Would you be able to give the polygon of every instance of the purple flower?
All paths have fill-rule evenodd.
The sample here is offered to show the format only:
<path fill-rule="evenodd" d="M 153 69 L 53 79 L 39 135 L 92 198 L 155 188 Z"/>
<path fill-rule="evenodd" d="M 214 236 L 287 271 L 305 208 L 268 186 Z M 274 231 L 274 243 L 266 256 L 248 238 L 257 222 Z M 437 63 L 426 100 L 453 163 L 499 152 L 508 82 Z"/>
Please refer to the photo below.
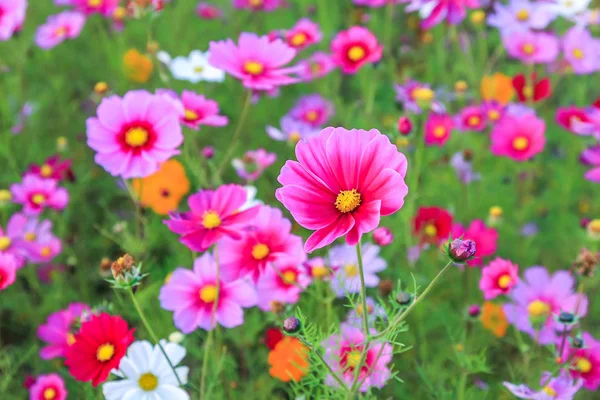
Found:
<path fill-rule="evenodd" d="M 550 372 L 543 372 L 540 382 L 541 390 L 536 392 L 524 384 L 516 385 L 508 382 L 504 382 L 504 386 L 515 396 L 522 399 L 547 400 L 572 400 L 584 382 L 579 378 L 576 382 L 567 370 L 561 370 L 559 377 L 553 377 Z"/>
<path fill-rule="evenodd" d="M 465 240 L 459 239 L 455 239 L 448 245 L 448 254 L 453 261 L 460 262 L 464 262 L 474 257 L 476 252 L 476 245 L 474 241 L 469 239 Z"/>
<path fill-rule="evenodd" d="M 535 235 L 537 234 L 539 229 L 538 228 L 537 224 L 535 222 L 531 222 L 523 225 L 521 229 L 521 234 L 526 237 L 530 237 Z"/>
<path fill-rule="evenodd" d="M 469 184 L 470 182 L 480 180 L 480 174 L 473 172 L 472 165 L 471 161 L 466 159 L 464 152 L 462 151 L 454 154 L 451 159 L 450 164 L 455 170 L 458 178 L 465 184 Z"/>
<path fill-rule="evenodd" d="M 302 139 L 315 135 L 320 131 L 310 125 L 286 115 L 280 120 L 281 130 L 271 126 L 266 126 L 266 131 L 269 136 L 274 139 L 280 141 L 288 140 L 292 143 L 295 143 Z"/>
<path fill-rule="evenodd" d="M 403 85 L 397 84 L 394 87 L 396 94 L 396 100 L 401 103 L 406 110 L 413 113 L 418 114 L 422 111 L 415 98 L 415 91 L 418 89 L 425 88 L 430 89 L 430 85 L 424 84 L 420 82 L 410 79 L 408 79 Z"/>
<path fill-rule="evenodd" d="M 585 175 L 585 179 L 595 182 L 600 183 L 600 146 L 596 145 L 587 149 L 582 152 L 580 156 L 580 161 L 585 165 L 592 166 L 595 167 L 587 171 Z"/>
<path fill-rule="evenodd" d="M 555 18 L 555 14 L 548 11 L 538 3 L 531 3 L 527 0 L 511 0 L 507 5 L 499 2 L 494 2 L 494 13 L 488 17 L 488 24 L 499 29 L 504 34 L 516 31 L 527 31 L 530 29 L 543 29 Z"/>
<path fill-rule="evenodd" d="M 567 31 L 562 40 L 562 45 L 564 53 L 564 57 L 570 64 L 575 74 L 589 74 L 599 69 L 600 65 L 598 61 L 600 57 L 600 41 L 594 38 L 587 29 L 575 26 Z"/>
<path fill-rule="evenodd" d="M 317 128 L 321 127 L 327 123 L 334 113 L 333 103 L 323 98 L 320 94 L 316 93 L 310 95 L 302 96 L 297 102 L 294 107 L 290 110 L 289 115 L 293 118 L 311 126 Z"/>
<path fill-rule="evenodd" d="M 344 244 L 332 247 L 330 251 L 330 265 L 335 265 L 339 266 L 331 280 L 331 287 L 338 297 L 343 297 L 346 293 L 358 293 L 360 290 L 360 279 L 358 265 L 358 260 L 355 246 L 351 246 Z M 361 245 L 365 283 L 366 287 L 376 287 L 379 282 L 379 277 L 375 274 L 387 268 L 386 261 L 378 256 L 380 249 L 378 246 L 368 243 Z"/>
<path fill-rule="evenodd" d="M 528 31 L 524 32 L 514 32 L 502 36 L 503 43 L 509 55 L 514 58 L 521 60 L 524 64 L 540 64 L 551 63 L 557 58 L 559 51 L 559 45 L 558 40 L 555 35 L 543 32 L 533 32 Z"/>

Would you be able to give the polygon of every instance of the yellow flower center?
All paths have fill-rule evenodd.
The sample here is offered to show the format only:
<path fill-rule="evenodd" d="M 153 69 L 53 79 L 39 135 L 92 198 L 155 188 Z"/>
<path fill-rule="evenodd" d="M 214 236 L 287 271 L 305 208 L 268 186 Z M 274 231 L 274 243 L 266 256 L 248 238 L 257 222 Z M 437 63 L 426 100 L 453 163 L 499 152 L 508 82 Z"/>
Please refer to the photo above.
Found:
<path fill-rule="evenodd" d="M 194 121 L 198 119 L 198 114 L 192 110 L 186 109 L 184 115 L 184 119 L 188 121 Z"/>
<path fill-rule="evenodd" d="M 365 58 L 366 54 L 365 49 L 362 47 L 356 45 L 351 47 L 348 51 L 347 55 L 350 60 L 354 62 L 357 62 Z"/>
<path fill-rule="evenodd" d="M 103 4 L 103 0 L 88 0 L 88 6 L 93 7 L 97 7 Z"/>
<path fill-rule="evenodd" d="M 477 24 L 481 24 L 485 19 L 486 15 L 484 11 L 482 10 L 475 10 L 471 15 L 470 19 L 472 23 Z"/>
<path fill-rule="evenodd" d="M 550 308 L 547 303 L 544 302 L 540 300 L 535 300 L 528 305 L 528 312 L 530 316 L 535 317 L 539 317 L 548 315 L 550 312 Z"/>
<path fill-rule="evenodd" d="M 497 218 L 502 216 L 503 214 L 503 210 L 501 207 L 497 206 L 492 206 L 494 207 L 491 207 L 489 212 L 490 216 L 495 217 Z"/>
<path fill-rule="evenodd" d="M 467 121 L 470 126 L 476 126 L 480 124 L 481 120 L 481 119 L 479 116 L 475 115 L 470 117 L 469 116 L 468 121 Z"/>
<path fill-rule="evenodd" d="M 129 146 L 134 147 L 139 147 L 143 146 L 147 143 L 149 134 L 146 129 L 139 127 L 135 127 L 137 128 L 132 128 L 127 131 L 125 137 L 125 141 Z"/>
<path fill-rule="evenodd" d="M 523 136 L 519 136 L 514 139 L 512 143 L 513 148 L 518 151 L 522 151 L 528 148 L 529 146 L 529 140 L 528 138 Z"/>
<path fill-rule="evenodd" d="M 301 138 L 301 136 L 299 132 L 293 132 L 289 134 L 289 139 L 290 141 L 295 143 L 299 141 Z"/>
<path fill-rule="evenodd" d="M 317 111 L 311 110 L 313 111 L 308 111 L 305 115 L 306 120 L 313 122 L 317 120 L 318 116 L 318 115 Z"/>
<path fill-rule="evenodd" d="M 578 59 L 582 59 L 584 55 L 582 49 L 578 48 L 574 49 L 573 49 L 572 53 L 574 57 Z"/>
<path fill-rule="evenodd" d="M 141 375 L 138 381 L 138 384 L 141 389 L 147 392 L 152 391 L 158 386 L 158 381 L 157 377 L 153 374 L 149 372 Z"/>
<path fill-rule="evenodd" d="M 244 71 L 251 75 L 259 75 L 264 71 L 264 67 L 261 63 L 254 61 L 246 61 L 244 64 Z"/>
<path fill-rule="evenodd" d="M 582 373 L 589 373 L 591 370 L 593 365 L 592 364 L 587 358 L 579 358 L 576 363 L 576 368 Z"/>
<path fill-rule="evenodd" d="M 500 113 L 496 110 L 491 110 L 488 112 L 488 116 L 490 120 L 495 121 L 499 119 L 500 117 Z"/>
<path fill-rule="evenodd" d="M 434 96 L 434 92 L 430 89 L 425 87 L 418 87 L 420 88 L 415 88 L 412 92 L 412 97 L 416 100 L 425 101 L 429 101 L 433 100 Z"/>
<path fill-rule="evenodd" d="M 304 44 L 307 40 L 307 37 L 305 33 L 298 33 L 291 37 L 290 43 L 294 46 L 300 46 Z"/>
<path fill-rule="evenodd" d="M 42 177 L 46 177 L 46 178 L 51 176 L 53 172 L 53 168 L 49 165 L 47 164 L 43 164 L 40 169 L 40 174 Z"/>
<path fill-rule="evenodd" d="M 263 4 L 263 0 L 250 0 L 249 2 L 251 6 L 256 7 L 257 7 Z"/>
<path fill-rule="evenodd" d="M 285 283 L 290 284 L 295 283 L 297 278 L 297 276 L 296 272 L 292 271 L 287 271 L 282 274 L 282 277 Z"/>
<path fill-rule="evenodd" d="M 32 196 L 31 200 L 34 204 L 39 205 L 43 204 L 45 202 L 46 198 L 47 197 L 43 194 L 36 194 Z"/>
<path fill-rule="evenodd" d="M 67 345 L 72 346 L 76 341 L 75 337 L 72 333 L 68 333 L 66 339 L 66 341 Z"/>
<path fill-rule="evenodd" d="M 361 357 L 361 352 L 357 350 L 358 351 L 353 351 L 347 354 L 346 362 L 347 366 L 351 367 L 355 367 L 359 364 Z"/>
<path fill-rule="evenodd" d="M 327 267 L 323 266 L 317 266 L 312 268 L 312 273 L 313 277 L 318 278 L 322 278 L 328 275 L 329 271 Z"/>
<path fill-rule="evenodd" d="M 50 247 L 49 246 L 45 246 L 40 249 L 40 255 L 44 257 L 47 257 L 51 255 L 52 253 L 52 251 Z"/>
<path fill-rule="evenodd" d="M 501 276 L 500 276 L 497 282 L 498 286 L 503 289 L 505 289 L 511 284 L 512 280 L 512 279 L 509 274 L 505 274 Z"/>
<path fill-rule="evenodd" d="M 533 88 L 530 86 L 525 86 L 523 89 L 523 93 L 526 98 L 532 98 L 533 94 Z"/>
<path fill-rule="evenodd" d="M 588 229 L 593 233 L 600 233 L 600 219 L 595 219 L 591 221 L 590 221 L 588 225 Z M 0 249 L 2 249 L 1 243 L 0 245 Z M 2 239 L 3 238 L 0 238 L 0 242 Z"/>
<path fill-rule="evenodd" d="M 525 53 L 527 55 L 531 55 L 533 54 L 535 50 L 535 46 L 533 44 L 529 43 L 524 43 L 521 48 L 524 54 Z"/>
<path fill-rule="evenodd" d="M 109 342 L 98 347 L 96 356 L 98 361 L 105 362 L 109 361 L 113 358 L 115 351 L 114 345 L 110 344 Z"/>
<path fill-rule="evenodd" d="M 516 14 L 516 16 L 518 20 L 523 22 L 528 20 L 529 18 L 529 12 L 525 9 L 520 9 Z"/>
<path fill-rule="evenodd" d="M 200 65 L 194 67 L 194 72 L 198 74 L 202 73 L 204 69 L 204 67 Z"/>
<path fill-rule="evenodd" d="M 446 131 L 445 127 L 441 126 L 439 126 L 435 128 L 433 132 L 434 137 L 439 138 L 441 138 L 445 136 L 446 135 Z"/>
<path fill-rule="evenodd" d="M 199 295 L 201 300 L 205 303 L 211 303 L 215 301 L 218 293 L 217 289 L 215 285 L 210 284 L 205 286 L 200 290 L 200 291 Z"/>
<path fill-rule="evenodd" d="M 63 26 L 58 28 L 54 31 L 54 35 L 55 37 L 59 37 L 64 36 L 67 32 L 67 28 Z"/>
<path fill-rule="evenodd" d="M 361 195 L 355 189 L 350 190 L 343 190 L 338 194 L 335 202 L 335 206 L 340 212 L 345 213 L 354 211 L 361 203 Z"/>
<path fill-rule="evenodd" d="M 262 260 L 266 258 L 270 253 L 270 250 L 268 246 L 262 243 L 258 243 L 252 247 L 252 257 L 256 260 Z"/>
<path fill-rule="evenodd" d="M 347 276 L 350 277 L 354 277 L 358 275 L 358 269 L 356 264 L 347 264 L 344 266 L 344 270 Z"/>
<path fill-rule="evenodd" d="M 359 304 L 357 307 L 356 311 L 358 315 L 362 316 L 363 314 L 363 309 L 362 305 Z M 367 313 L 370 314 L 373 312 L 373 308 L 371 305 L 367 305 Z"/>
<path fill-rule="evenodd" d="M 0 236 L 0 251 L 3 251 L 9 248 L 10 247 L 12 242 L 10 238 L 6 236 Z"/>
<path fill-rule="evenodd" d="M 53 388 L 48 388 L 44 390 L 43 395 L 44 400 L 54 400 L 56 397 L 56 390 Z"/>
<path fill-rule="evenodd" d="M 203 215 L 202 225 L 207 229 L 212 229 L 216 228 L 220 226 L 222 221 L 217 213 L 213 211 L 206 211 Z"/>
<path fill-rule="evenodd" d="M 552 397 L 556 397 L 557 395 L 557 393 L 553 388 L 549 386 L 545 386 L 542 390 L 548 395 Z"/>
<path fill-rule="evenodd" d="M 431 224 L 427 224 L 424 229 L 424 232 L 426 236 L 430 237 L 434 237 L 436 236 L 438 231 L 435 225 Z"/>

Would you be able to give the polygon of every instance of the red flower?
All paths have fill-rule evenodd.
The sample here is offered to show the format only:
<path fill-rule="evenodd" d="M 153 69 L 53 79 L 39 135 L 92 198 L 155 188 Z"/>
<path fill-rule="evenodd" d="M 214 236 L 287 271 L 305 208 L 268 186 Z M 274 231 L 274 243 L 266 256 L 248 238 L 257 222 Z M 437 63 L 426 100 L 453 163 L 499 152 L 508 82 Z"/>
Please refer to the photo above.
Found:
<path fill-rule="evenodd" d="M 282 340 L 284 336 L 283 334 L 279 329 L 275 328 L 268 328 L 265 333 L 265 343 L 270 350 L 273 350 L 278 343 Z"/>
<path fill-rule="evenodd" d="M 438 207 L 421 207 L 417 212 L 417 214 L 414 220 L 414 234 L 418 236 L 420 243 L 426 243 L 437 244 L 447 239 L 451 230 L 453 220 L 453 216 L 445 209 Z"/>
<path fill-rule="evenodd" d="M 111 316 L 106 313 L 90 317 L 91 319 L 83 323 L 79 332 L 75 337 L 75 343 L 67 349 L 65 364 L 69 369 L 69 373 L 77 380 L 85 382 L 91 380 L 94 387 L 105 381 L 113 368 L 118 368 L 121 360 L 126 353 L 128 347 L 134 340 L 133 333 L 135 329 L 130 330 L 125 320 L 118 316 Z"/>
<path fill-rule="evenodd" d="M 593 104 L 592 103 L 593 107 L 598 108 L 600 108 L 600 98 L 599 96 Z"/>
<path fill-rule="evenodd" d="M 547 98 L 552 95 L 552 90 L 550 81 L 547 77 L 537 81 L 537 74 L 533 73 L 530 79 L 526 79 L 525 74 L 519 74 L 513 77 L 512 81 L 514 89 L 517 93 L 520 102 L 525 102 L 532 98 L 534 103 Z"/>

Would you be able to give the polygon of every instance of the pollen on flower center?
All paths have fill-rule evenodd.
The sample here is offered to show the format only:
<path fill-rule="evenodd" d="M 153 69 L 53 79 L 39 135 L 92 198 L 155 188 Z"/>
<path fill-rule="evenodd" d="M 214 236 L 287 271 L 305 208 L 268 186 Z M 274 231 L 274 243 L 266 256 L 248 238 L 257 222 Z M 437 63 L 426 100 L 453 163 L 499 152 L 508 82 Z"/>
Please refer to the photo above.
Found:
<path fill-rule="evenodd" d="M 264 67 L 261 63 L 254 61 L 246 61 L 244 64 L 244 68 L 245 72 L 251 75 L 259 75 L 264 71 Z"/>
<path fill-rule="evenodd" d="M 361 203 L 361 195 L 355 189 L 350 190 L 343 190 L 338 194 L 335 202 L 335 206 L 340 212 L 345 213 L 354 211 Z"/>
<path fill-rule="evenodd" d="M 194 72 L 198 74 L 202 73 L 204 69 L 204 67 L 200 65 L 194 67 Z"/>
<path fill-rule="evenodd" d="M 546 386 L 543 388 L 543 392 L 544 392 L 548 395 L 552 397 L 556 397 L 557 396 L 557 392 L 551 387 L 550 386 Z"/>
<path fill-rule="evenodd" d="M 46 388 L 43 393 L 43 396 L 44 400 L 54 400 L 56 397 L 56 390 L 53 388 Z"/>
<path fill-rule="evenodd" d="M 218 293 L 217 289 L 215 285 L 210 284 L 205 286 L 200 290 L 199 295 L 200 299 L 205 303 L 211 303 L 215 301 Z"/>
<path fill-rule="evenodd" d="M 307 37 L 305 33 L 301 32 L 299 33 L 298 33 L 293 36 L 292 37 L 290 41 L 293 46 L 300 46 L 304 44 L 307 40 Z"/>
<path fill-rule="evenodd" d="M 488 116 L 490 120 L 495 121 L 499 119 L 500 115 L 500 113 L 499 112 L 495 110 L 492 110 L 488 112 Z"/>
<path fill-rule="evenodd" d="M 312 268 L 312 273 L 313 277 L 317 278 L 321 278 L 325 277 L 328 273 L 329 272 L 327 268 L 324 266 L 317 266 Z"/>
<path fill-rule="evenodd" d="M 434 237 L 436 236 L 438 231 L 435 225 L 431 224 L 427 224 L 424 229 L 424 232 L 426 236 L 430 237 Z"/>
<path fill-rule="evenodd" d="M 529 43 L 524 43 L 521 48 L 524 54 L 525 53 L 527 55 L 531 55 L 533 54 L 535 50 L 535 46 L 533 44 Z"/>
<path fill-rule="evenodd" d="M 266 258 L 270 253 L 270 250 L 268 246 L 262 243 L 258 243 L 252 247 L 252 257 L 256 260 L 262 260 Z"/>
<path fill-rule="evenodd" d="M 0 236 L 0 251 L 3 251 L 9 248 L 10 247 L 12 242 L 10 238 L 6 236 Z"/>
<path fill-rule="evenodd" d="M 344 266 L 344 270 L 347 276 L 349 277 L 353 277 L 358 275 L 358 269 L 356 264 L 347 264 Z"/>
<path fill-rule="evenodd" d="M 43 257 L 47 257 L 51 255 L 52 253 L 52 251 L 50 247 L 49 246 L 45 246 L 40 249 L 40 255 Z"/>
<path fill-rule="evenodd" d="M 357 314 L 362 316 L 363 314 L 363 309 L 362 305 L 359 304 L 356 310 Z M 367 305 L 367 314 L 371 314 L 373 312 L 373 308 L 371 305 Z"/>
<path fill-rule="evenodd" d="M 212 229 L 216 228 L 220 226 L 222 221 L 217 213 L 213 211 L 207 211 L 203 214 L 202 225 L 207 229 Z"/>
<path fill-rule="evenodd" d="M 470 126 L 475 126 L 479 124 L 480 124 L 481 120 L 482 119 L 478 116 L 475 115 L 470 117 L 469 116 L 468 121 L 467 121 Z"/>
<path fill-rule="evenodd" d="M 115 352 L 115 348 L 113 344 L 107 343 L 104 344 L 100 346 L 99 346 L 96 353 L 96 357 L 98 361 L 105 362 L 110 361 L 113 357 Z"/>
<path fill-rule="evenodd" d="M 434 137 L 439 138 L 441 138 L 445 136 L 446 135 L 446 131 L 445 127 L 441 126 L 437 126 L 433 131 L 433 133 Z"/>
<path fill-rule="evenodd" d="M 347 55 L 350 60 L 354 62 L 357 62 L 365 58 L 366 53 L 364 48 L 360 46 L 356 45 L 349 48 Z"/>
<path fill-rule="evenodd" d="M 66 337 L 66 341 L 67 345 L 71 346 L 72 345 L 76 342 L 75 336 L 71 333 L 68 333 Z"/>
<path fill-rule="evenodd" d="M 35 194 L 31 197 L 31 201 L 38 206 L 42 204 L 46 201 L 46 196 L 43 194 L 37 193 L 39 194 Z"/>
<path fill-rule="evenodd" d="M 515 150 L 520 151 L 526 150 L 529 146 L 529 140 L 528 138 L 523 136 L 518 136 L 520 137 L 517 137 L 513 140 L 512 145 Z"/>
<path fill-rule="evenodd" d="M 88 0 L 88 6 L 93 7 L 97 7 L 103 4 L 103 0 Z"/>
<path fill-rule="evenodd" d="M 256 7 L 257 7 L 263 4 L 263 0 L 250 0 L 249 2 L 251 6 Z"/>
<path fill-rule="evenodd" d="M 523 89 L 523 95 L 527 98 L 531 98 L 533 94 L 533 88 L 530 86 L 525 86 Z"/>
<path fill-rule="evenodd" d="M 578 59 L 582 59 L 584 55 L 582 49 L 578 48 L 574 49 L 573 49 L 572 53 L 574 57 Z"/>
<path fill-rule="evenodd" d="M 294 132 L 290 133 L 288 138 L 289 138 L 290 141 L 295 143 L 299 141 L 301 138 L 301 136 L 299 132 Z"/>
<path fill-rule="evenodd" d="M 285 283 L 290 284 L 291 284 L 295 283 L 297 279 L 297 275 L 296 272 L 292 271 L 287 271 L 282 274 L 282 277 Z"/>
<path fill-rule="evenodd" d="M 585 374 L 590 372 L 592 368 L 592 363 L 586 358 L 579 358 L 576 363 L 576 367 L 578 371 Z"/>
<path fill-rule="evenodd" d="M 497 283 L 500 288 L 505 289 L 509 286 L 512 281 L 512 279 L 509 274 L 505 274 L 501 276 L 498 279 Z"/>
<path fill-rule="evenodd" d="M 525 9 L 520 9 L 516 14 L 516 16 L 518 20 L 523 22 L 528 20 L 529 18 L 529 12 Z"/>
<path fill-rule="evenodd" d="M 550 308 L 547 303 L 544 302 L 540 300 L 535 300 L 528 305 L 528 312 L 530 316 L 535 317 L 539 317 L 548 315 L 550 312 Z"/>
<path fill-rule="evenodd" d="M 311 122 L 313 122 L 317 120 L 318 116 L 318 112 L 314 110 L 310 110 L 312 111 L 308 111 L 305 115 L 305 119 Z"/>
<path fill-rule="evenodd" d="M 42 177 L 46 177 L 46 178 L 51 176 L 53 172 L 53 168 L 49 165 L 47 164 L 43 164 L 40 168 L 40 174 Z"/>
<path fill-rule="evenodd" d="M 149 372 L 148 372 L 141 375 L 138 381 L 138 385 L 139 385 L 141 389 L 147 392 L 152 391 L 158 386 L 158 381 L 157 377 L 153 374 Z"/>
<path fill-rule="evenodd" d="M 188 121 L 193 121 L 197 120 L 199 116 L 198 115 L 195 111 L 187 109 L 186 108 L 184 115 L 184 119 Z"/>
<path fill-rule="evenodd" d="M 139 147 L 143 146 L 147 143 L 149 134 L 147 130 L 143 128 L 139 127 L 135 127 L 128 130 L 125 135 L 125 141 L 129 146 L 134 147 Z"/>
<path fill-rule="evenodd" d="M 347 366 L 351 367 L 355 367 L 359 364 L 361 357 L 361 352 L 357 350 L 351 352 L 347 354 L 346 358 L 346 362 Z"/>
<path fill-rule="evenodd" d="M 59 37 L 66 35 L 68 31 L 66 27 L 62 26 L 58 28 L 54 31 L 54 36 Z"/>

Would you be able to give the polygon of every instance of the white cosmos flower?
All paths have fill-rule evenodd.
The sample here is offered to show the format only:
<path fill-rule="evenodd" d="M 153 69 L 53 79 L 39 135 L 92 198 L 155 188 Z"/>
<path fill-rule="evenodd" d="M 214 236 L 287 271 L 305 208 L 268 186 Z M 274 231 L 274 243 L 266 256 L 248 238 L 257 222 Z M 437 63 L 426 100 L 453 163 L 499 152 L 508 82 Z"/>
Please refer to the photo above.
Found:
<path fill-rule="evenodd" d="M 242 211 L 258 205 L 262 205 L 264 203 L 260 200 L 256 199 L 257 192 L 257 188 L 253 186 L 249 185 L 245 186 L 244 187 L 247 195 L 246 202 L 240 207 L 240 211 Z"/>
<path fill-rule="evenodd" d="M 554 0 L 556 1 L 545 3 L 540 3 L 540 7 L 542 7 L 558 15 L 568 18 L 572 18 L 581 13 L 587 10 L 590 4 L 591 0 Z"/>
<path fill-rule="evenodd" d="M 102 388 L 106 400 L 189 400 L 190 396 L 181 388 L 167 360 L 162 353 L 158 345 L 153 346 L 147 341 L 135 341 L 128 349 L 127 354 L 121 361 L 118 370 L 110 371 L 121 379 L 105 383 Z M 162 345 L 171 363 L 175 366 L 182 360 L 186 353 L 184 346 L 160 340 Z M 183 384 L 187 383 L 188 367 L 181 366 L 176 368 L 176 372 Z"/>
<path fill-rule="evenodd" d="M 225 72 L 210 65 L 208 61 L 209 56 L 209 52 L 203 53 L 200 51 L 195 50 L 190 53 L 188 57 L 181 56 L 173 58 L 167 53 L 162 51 L 157 54 L 157 58 L 166 65 L 168 66 L 174 78 L 178 80 L 184 80 L 193 83 L 197 83 L 201 81 L 218 82 L 222 82 L 225 78 Z"/>

